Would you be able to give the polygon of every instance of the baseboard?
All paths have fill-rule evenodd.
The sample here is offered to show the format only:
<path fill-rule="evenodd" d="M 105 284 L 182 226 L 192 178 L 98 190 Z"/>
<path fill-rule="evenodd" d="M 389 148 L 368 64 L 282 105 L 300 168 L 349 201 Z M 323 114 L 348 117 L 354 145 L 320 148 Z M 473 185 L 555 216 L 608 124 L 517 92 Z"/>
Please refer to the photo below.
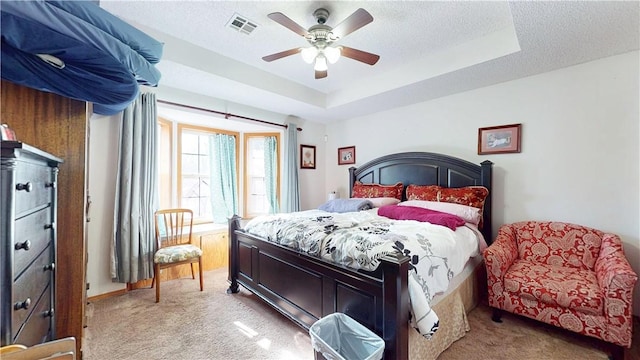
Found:
<path fill-rule="evenodd" d="M 123 295 L 127 292 L 127 289 L 121 289 L 114 291 L 110 292 L 101 294 L 94 296 L 88 297 L 87 301 L 89 302 L 94 301 L 100 300 L 106 298 Z"/>

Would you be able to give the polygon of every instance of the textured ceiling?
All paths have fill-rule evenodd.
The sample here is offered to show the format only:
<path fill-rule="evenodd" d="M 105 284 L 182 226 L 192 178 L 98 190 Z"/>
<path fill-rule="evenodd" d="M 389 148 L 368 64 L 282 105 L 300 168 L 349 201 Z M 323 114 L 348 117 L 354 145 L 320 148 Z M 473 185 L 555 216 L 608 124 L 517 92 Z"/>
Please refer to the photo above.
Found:
<path fill-rule="evenodd" d="M 326 121 L 347 119 L 544 72 L 638 49 L 640 42 L 640 2 L 580 1 L 537 2 L 385 1 L 102 1 L 100 6 L 133 24 L 165 44 L 163 60 L 157 65 L 162 73 L 160 86 L 208 96 L 233 104 L 239 104 L 314 121 Z M 331 12 L 326 25 L 335 26 L 359 8 L 365 8 L 375 21 L 339 40 L 338 44 L 381 55 L 374 67 L 344 57 L 329 67 L 327 79 L 315 80 L 312 67 L 297 54 L 269 63 L 262 60 L 262 56 L 307 45 L 303 38 L 268 18 L 268 13 L 281 12 L 305 28 L 314 25 L 313 11 L 321 6 Z M 226 26 L 236 13 L 259 25 L 249 36 Z"/>

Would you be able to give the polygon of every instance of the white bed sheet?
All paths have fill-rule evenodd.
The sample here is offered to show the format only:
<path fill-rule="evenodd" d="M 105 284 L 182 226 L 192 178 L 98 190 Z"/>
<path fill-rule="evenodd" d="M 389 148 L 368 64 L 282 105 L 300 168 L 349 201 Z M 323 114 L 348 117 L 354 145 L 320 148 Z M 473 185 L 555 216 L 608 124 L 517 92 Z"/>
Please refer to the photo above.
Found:
<path fill-rule="evenodd" d="M 377 208 L 372 210 L 347 213 L 330 213 L 319 210 L 311 210 L 299 212 L 264 216 L 249 221 L 243 230 L 273 242 L 355 269 L 375 270 L 383 256 L 399 250 L 411 258 L 408 289 L 411 302 L 412 324 L 424 337 L 429 338 L 436 332 L 439 324 L 437 315 L 431 310 L 430 303 L 434 296 L 447 290 L 453 277 L 461 273 L 469 258 L 477 256 L 486 245 L 482 236 L 475 226 L 469 224 L 459 227 L 455 231 L 443 226 L 409 220 L 394 220 L 377 215 Z"/>

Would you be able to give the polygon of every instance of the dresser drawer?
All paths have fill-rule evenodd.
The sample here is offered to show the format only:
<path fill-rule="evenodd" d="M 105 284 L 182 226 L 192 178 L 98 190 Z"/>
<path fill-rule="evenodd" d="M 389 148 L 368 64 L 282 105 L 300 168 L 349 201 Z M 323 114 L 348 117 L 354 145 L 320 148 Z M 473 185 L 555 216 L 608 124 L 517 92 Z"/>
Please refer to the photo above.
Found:
<path fill-rule="evenodd" d="M 51 247 L 47 247 L 40 255 L 32 265 L 28 267 L 24 273 L 14 282 L 13 290 L 12 305 L 13 310 L 12 323 L 13 328 L 16 329 L 25 321 L 34 307 L 37 300 L 41 295 L 50 283 L 51 277 L 51 270 L 47 270 L 45 267 L 52 264 L 52 260 Z M 28 299 L 30 300 L 30 306 L 26 309 L 22 309 L 16 310 L 13 306 L 18 303 L 22 303 Z"/>
<path fill-rule="evenodd" d="M 17 141 L 0 141 L 3 165 L 0 169 L 0 237 L 2 249 L 0 253 L 0 332 L 0 346 L 16 343 L 32 346 L 52 339 L 56 336 L 55 301 L 55 262 L 57 254 L 56 243 L 56 199 L 58 166 L 62 160 L 39 149 Z"/>
<path fill-rule="evenodd" d="M 28 216 L 21 218 L 15 222 L 14 259 L 14 280 L 42 251 L 51 242 L 52 236 L 52 230 L 47 227 L 52 225 L 51 208 L 48 207 Z"/>
<path fill-rule="evenodd" d="M 13 343 L 22 344 L 26 346 L 32 346 L 39 343 L 50 340 L 51 330 L 51 316 L 50 312 L 51 308 L 51 299 L 50 288 L 47 288 L 40 299 L 31 315 L 24 324 L 18 331 Z M 14 327 L 14 330 L 19 328 Z"/>
<path fill-rule="evenodd" d="M 51 168 L 26 162 L 20 164 L 16 169 L 15 176 L 16 185 L 15 192 L 15 210 L 16 218 L 23 216 L 32 209 L 51 203 L 53 195 L 51 180 L 52 179 Z"/>

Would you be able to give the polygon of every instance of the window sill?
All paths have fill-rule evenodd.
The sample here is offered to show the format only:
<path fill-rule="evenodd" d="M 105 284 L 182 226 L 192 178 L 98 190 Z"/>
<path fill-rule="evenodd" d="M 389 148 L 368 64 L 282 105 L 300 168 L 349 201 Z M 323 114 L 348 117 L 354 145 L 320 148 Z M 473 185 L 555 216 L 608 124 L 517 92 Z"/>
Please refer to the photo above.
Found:
<path fill-rule="evenodd" d="M 202 235 L 208 233 L 216 233 L 227 232 L 228 230 L 228 225 L 226 224 L 221 224 L 207 223 L 205 224 L 201 224 L 193 225 L 192 234 L 195 235 Z"/>

